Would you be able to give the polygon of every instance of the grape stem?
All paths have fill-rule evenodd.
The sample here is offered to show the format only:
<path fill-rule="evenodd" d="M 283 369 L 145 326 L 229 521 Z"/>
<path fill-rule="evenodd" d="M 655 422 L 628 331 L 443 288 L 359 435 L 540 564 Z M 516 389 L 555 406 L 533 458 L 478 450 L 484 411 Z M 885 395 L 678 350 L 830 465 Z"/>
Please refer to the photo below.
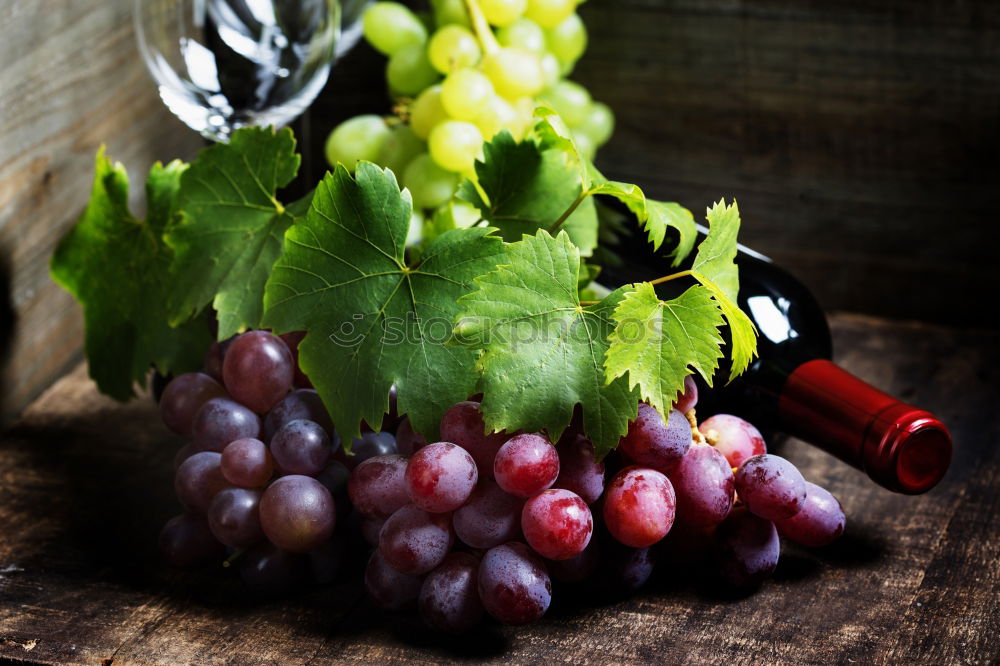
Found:
<path fill-rule="evenodd" d="M 476 0 L 465 0 L 465 5 L 469 15 L 473 30 L 483 50 L 487 55 L 492 54 L 500 50 L 500 45 L 490 27 Z"/>
<path fill-rule="evenodd" d="M 699 430 L 697 422 L 695 409 L 693 408 L 684 413 L 691 427 L 693 442 L 697 445 L 709 445 L 710 443 L 704 434 Z M 713 429 L 711 432 L 715 432 Z"/>
<path fill-rule="evenodd" d="M 582 191 L 574 201 L 562 214 L 548 230 L 549 234 L 554 236 L 557 231 L 588 195 L 592 194 L 588 191 Z"/>

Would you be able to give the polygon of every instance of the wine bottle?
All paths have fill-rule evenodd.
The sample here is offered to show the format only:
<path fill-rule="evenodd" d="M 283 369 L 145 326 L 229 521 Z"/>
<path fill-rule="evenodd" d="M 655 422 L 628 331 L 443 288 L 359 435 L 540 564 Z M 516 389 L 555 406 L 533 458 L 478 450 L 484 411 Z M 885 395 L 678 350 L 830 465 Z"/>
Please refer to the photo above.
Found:
<path fill-rule="evenodd" d="M 728 384 L 729 364 L 722 362 L 710 389 L 699 379 L 699 418 L 722 412 L 738 414 L 764 429 L 776 429 L 815 445 L 868 474 L 875 482 L 893 491 L 909 494 L 926 493 L 942 479 L 950 463 L 953 443 L 945 425 L 931 413 L 891 397 L 832 363 L 832 339 L 826 317 L 812 294 L 801 282 L 759 253 L 741 246 L 736 259 L 740 275 L 739 307 L 752 319 L 758 331 L 758 356 L 743 375 Z M 616 252 L 627 259 L 619 265 L 606 265 L 599 280 L 608 287 L 652 279 L 678 271 L 665 257 L 659 256 L 639 233 L 623 236 Z M 672 298 L 688 285 L 669 282 L 657 287 L 662 298 Z M 699 227 L 702 239 L 707 230 Z"/>

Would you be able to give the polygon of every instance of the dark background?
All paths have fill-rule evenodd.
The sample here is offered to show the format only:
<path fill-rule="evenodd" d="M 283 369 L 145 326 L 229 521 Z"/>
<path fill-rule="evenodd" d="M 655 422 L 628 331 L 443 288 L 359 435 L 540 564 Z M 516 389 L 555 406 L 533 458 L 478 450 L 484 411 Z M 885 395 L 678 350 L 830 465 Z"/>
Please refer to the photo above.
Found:
<path fill-rule="evenodd" d="M 705 208 L 721 197 L 738 199 L 743 219 L 742 241 L 787 267 L 810 287 L 828 310 L 846 310 L 896 318 L 976 326 L 995 326 L 989 306 L 1000 289 L 998 214 L 1000 207 L 1000 5 L 996 0 L 942 1 L 690 0 L 590 0 L 579 8 L 590 32 L 590 46 L 572 76 L 616 111 L 617 133 L 599 155 L 598 164 L 609 177 L 639 184 L 648 196 L 682 202 L 702 221 Z M 334 69 L 328 86 L 309 114 L 315 161 L 322 167 L 322 140 L 335 123 L 356 113 L 389 112 L 382 71 L 385 59 L 362 42 Z"/>

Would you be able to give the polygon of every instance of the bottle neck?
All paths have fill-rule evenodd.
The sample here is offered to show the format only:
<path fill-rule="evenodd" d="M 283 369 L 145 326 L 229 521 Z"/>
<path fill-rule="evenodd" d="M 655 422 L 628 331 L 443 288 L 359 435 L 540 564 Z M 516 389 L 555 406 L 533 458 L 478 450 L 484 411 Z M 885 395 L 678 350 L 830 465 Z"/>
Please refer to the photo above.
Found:
<path fill-rule="evenodd" d="M 895 491 L 910 494 L 923 493 L 938 483 L 948 469 L 952 451 L 951 439 L 945 426 L 930 413 L 907 404 L 880 391 L 827 360 L 817 359 L 801 364 L 788 377 L 778 397 L 777 418 L 784 430 L 792 435 L 815 444 L 848 463 L 863 470 L 877 483 Z"/>

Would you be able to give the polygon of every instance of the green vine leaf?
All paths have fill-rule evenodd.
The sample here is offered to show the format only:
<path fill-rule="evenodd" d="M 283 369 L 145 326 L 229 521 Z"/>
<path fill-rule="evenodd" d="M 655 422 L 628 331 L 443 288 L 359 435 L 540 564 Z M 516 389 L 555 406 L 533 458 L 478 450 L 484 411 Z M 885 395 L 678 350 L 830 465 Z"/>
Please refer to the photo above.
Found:
<path fill-rule="evenodd" d="M 483 351 L 478 364 L 481 375 L 479 387 L 483 394 L 482 409 L 487 427 L 492 430 L 545 430 L 555 440 L 570 423 L 575 405 L 582 405 L 585 430 L 594 443 L 599 457 L 614 448 L 636 414 L 638 397 L 622 379 L 605 382 L 603 360 L 614 325 L 612 314 L 624 294 L 619 289 L 594 306 L 582 307 L 577 293 L 580 280 L 580 253 L 565 232 L 554 238 L 543 230 L 507 246 L 503 264 L 493 271 L 475 279 L 475 291 L 460 300 L 461 312 L 455 327 L 455 343 Z"/>
<path fill-rule="evenodd" d="M 740 226 L 740 218 L 737 202 L 727 205 L 721 200 L 706 212 L 710 228 L 709 234 L 699 247 L 691 272 L 695 278 L 711 291 L 722 312 L 729 327 L 731 340 L 730 356 L 732 361 L 730 380 L 745 371 L 756 354 L 756 329 L 750 318 L 736 305 L 739 286 L 738 269 L 734 261 L 737 253 L 737 237 Z"/>
<path fill-rule="evenodd" d="M 460 185 L 459 197 L 479 208 L 488 223 L 498 228 L 503 239 L 508 242 L 517 242 L 525 235 L 533 235 L 537 230 L 550 228 L 570 207 L 576 207 L 561 225 L 583 256 L 590 256 L 597 245 L 597 214 L 591 199 L 584 194 L 581 163 L 578 154 L 530 137 L 518 143 L 506 130 L 484 145 L 484 161 L 476 162 L 479 189 L 469 180 Z"/>
<path fill-rule="evenodd" d="M 96 155 L 94 180 L 88 205 L 75 225 L 60 242 L 51 260 L 50 267 L 52 278 L 75 297 L 83 307 L 86 332 L 84 345 L 90 374 L 102 392 L 118 400 L 134 397 L 134 384 L 143 384 L 151 364 L 164 374 L 179 373 L 197 369 L 211 340 L 208 322 L 202 319 L 188 322 L 177 328 L 171 328 L 167 321 L 166 296 L 171 283 L 167 271 L 172 254 L 161 237 L 174 223 L 179 183 L 188 166 L 176 160 L 164 166 L 157 162 L 150 170 L 146 184 L 148 214 L 146 221 L 134 217 L 128 209 L 129 181 L 123 165 L 110 163 L 102 148 Z"/>
<path fill-rule="evenodd" d="M 610 345 L 606 355 L 605 366 L 608 381 L 627 375 L 630 387 L 637 388 L 642 398 L 664 415 L 668 414 L 679 393 L 683 390 L 685 377 L 694 369 L 710 384 L 720 358 L 723 341 L 718 330 L 724 323 L 720 309 L 709 290 L 702 286 L 693 286 L 676 298 L 668 301 L 659 300 L 651 283 L 634 284 L 634 290 L 626 294 L 614 311 L 616 326 L 609 339 Z"/>
<path fill-rule="evenodd" d="M 278 332 L 308 330 L 299 347 L 300 365 L 320 394 L 345 441 L 359 434 L 361 420 L 377 425 L 388 408 L 389 387 L 396 383 L 398 409 L 408 414 L 415 428 L 430 438 L 436 438 L 440 419 L 447 408 L 476 392 L 475 352 L 447 344 L 459 298 L 471 291 L 471 279 L 495 268 L 501 257 L 502 242 L 491 229 L 479 227 L 448 230 L 424 245 L 419 264 L 407 266 L 404 253 L 412 206 L 409 192 L 400 190 L 392 172 L 361 161 L 353 177 L 342 165 L 325 177 L 316 190 L 308 214 L 287 231 L 281 255 L 266 286 L 263 324 Z"/>
<path fill-rule="evenodd" d="M 183 219 L 167 234 L 167 243 L 176 251 L 170 274 L 174 284 L 169 304 L 171 324 L 182 322 L 211 304 L 217 312 L 220 340 L 246 329 L 258 327 L 263 309 L 261 296 L 268 276 L 281 251 L 283 235 L 293 221 L 293 213 L 276 199 L 276 190 L 290 183 L 299 169 L 300 157 L 295 151 L 295 140 L 290 129 L 244 128 L 235 132 L 228 144 L 217 144 L 202 151 L 182 178 L 178 201 Z"/>

